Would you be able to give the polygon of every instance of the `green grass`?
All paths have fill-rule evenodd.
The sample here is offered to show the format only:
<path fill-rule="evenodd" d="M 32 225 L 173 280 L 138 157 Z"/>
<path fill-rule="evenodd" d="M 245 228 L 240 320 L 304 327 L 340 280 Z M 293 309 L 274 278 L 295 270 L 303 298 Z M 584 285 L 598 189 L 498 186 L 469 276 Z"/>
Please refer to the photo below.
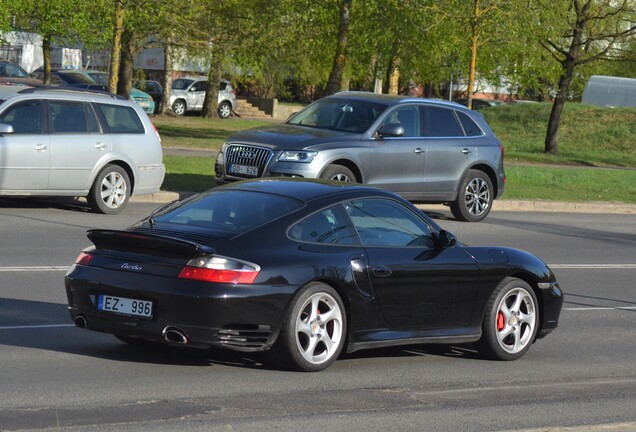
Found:
<path fill-rule="evenodd" d="M 492 128 L 505 147 L 506 153 L 506 161 L 510 163 L 540 163 L 570 165 L 636 167 L 636 108 L 611 108 L 599 107 L 577 103 L 566 103 L 559 131 L 559 149 L 560 155 L 556 156 L 544 153 L 544 143 L 548 120 L 552 105 L 548 103 L 504 105 L 481 111 Z"/>
<path fill-rule="evenodd" d="M 163 147 L 174 148 L 189 148 L 218 150 L 226 138 L 230 135 L 238 131 L 265 125 L 272 123 L 256 120 L 232 118 L 228 119 L 205 119 L 199 116 L 188 116 L 178 117 L 161 115 L 151 118 L 162 139 L 162 143 Z"/>
<path fill-rule="evenodd" d="M 503 199 L 539 199 L 576 202 L 589 201 L 601 201 L 622 202 L 636 204 L 636 169 L 576 168 L 581 167 L 613 167 L 636 168 L 636 108 L 603 108 L 574 103 L 566 104 L 561 126 L 559 143 L 560 156 L 543 154 L 543 145 L 551 104 L 534 104 L 505 105 L 481 111 L 506 148 L 506 172 L 508 180 Z M 237 119 L 205 119 L 193 116 L 178 117 L 158 116 L 152 119 L 161 135 L 163 147 L 205 149 L 218 150 L 225 139 L 234 132 L 272 123 L 255 120 Z M 213 187 L 214 159 L 209 157 L 164 156 L 167 172 L 162 190 L 197 192 Z"/>
<path fill-rule="evenodd" d="M 589 168 L 510 166 L 506 168 L 507 181 L 506 186 L 502 199 L 538 200 L 545 200 L 575 202 L 595 201 L 618 202 L 636 204 L 636 170 Z"/>

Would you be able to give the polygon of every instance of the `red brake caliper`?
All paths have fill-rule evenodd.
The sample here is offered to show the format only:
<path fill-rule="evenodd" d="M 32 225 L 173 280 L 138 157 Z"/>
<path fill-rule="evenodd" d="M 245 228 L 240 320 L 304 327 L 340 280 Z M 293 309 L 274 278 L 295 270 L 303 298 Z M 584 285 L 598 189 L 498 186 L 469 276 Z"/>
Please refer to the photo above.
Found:
<path fill-rule="evenodd" d="M 505 318 L 504 314 L 500 311 L 499 310 L 497 317 L 497 331 L 502 331 L 505 327 Z"/>

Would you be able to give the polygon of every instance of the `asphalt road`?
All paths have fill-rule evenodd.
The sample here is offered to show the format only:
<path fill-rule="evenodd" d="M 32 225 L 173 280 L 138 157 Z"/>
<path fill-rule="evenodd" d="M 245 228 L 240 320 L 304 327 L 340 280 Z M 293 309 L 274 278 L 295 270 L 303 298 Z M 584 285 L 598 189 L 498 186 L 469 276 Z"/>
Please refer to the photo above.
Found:
<path fill-rule="evenodd" d="M 480 359 L 470 346 L 452 347 L 424 345 L 359 352 L 340 360 L 324 372 L 312 374 L 279 371 L 263 365 L 259 355 L 177 349 L 141 349 L 125 345 L 109 335 L 74 328 L 67 313 L 62 276 L 79 251 L 88 244 L 84 232 L 91 227 L 122 228 L 146 215 L 157 205 L 132 203 L 121 216 L 104 216 L 88 213 L 84 204 L 57 200 L 0 200 L 0 417 L 0 430 L 107 431 L 205 431 L 334 430 L 353 431 L 408 430 L 446 431 L 555 430 L 592 431 L 604 424 L 611 431 L 636 431 L 636 216 L 494 212 L 480 225 L 449 221 L 447 212 L 436 214 L 437 221 L 469 244 L 502 244 L 523 248 L 540 256 L 553 267 L 567 296 L 558 331 L 535 344 L 527 355 L 515 362 L 494 362 Z"/>

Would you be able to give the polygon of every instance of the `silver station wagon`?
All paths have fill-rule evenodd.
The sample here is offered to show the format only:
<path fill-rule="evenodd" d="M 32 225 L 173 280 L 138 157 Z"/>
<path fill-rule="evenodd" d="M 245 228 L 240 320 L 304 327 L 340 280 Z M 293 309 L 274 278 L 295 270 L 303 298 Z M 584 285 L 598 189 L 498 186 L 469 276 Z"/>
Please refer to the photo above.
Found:
<path fill-rule="evenodd" d="M 481 114 L 454 103 L 435 100 L 383 95 L 361 92 L 343 92 L 322 99 L 310 105 L 283 123 L 239 132 L 228 138 L 217 157 L 215 165 L 216 183 L 259 177 L 289 177 L 320 178 L 363 183 L 393 191 L 414 202 L 444 203 L 449 205 L 454 216 L 460 220 L 477 222 L 485 218 L 491 210 L 493 200 L 503 194 L 505 179 L 503 160 L 504 149 Z"/>
<path fill-rule="evenodd" d="M 122 210 L 132 195 L 151 194 L 159 190 L 165 175 L 160 138 L 155 128 L 139 105 L 113 95 L 85 90 L 38 88 L 17 89 L 13 87 L 0 88 L 0 196 L 85 196 L 93 210 L 100 213 L 115 214 Z"/>

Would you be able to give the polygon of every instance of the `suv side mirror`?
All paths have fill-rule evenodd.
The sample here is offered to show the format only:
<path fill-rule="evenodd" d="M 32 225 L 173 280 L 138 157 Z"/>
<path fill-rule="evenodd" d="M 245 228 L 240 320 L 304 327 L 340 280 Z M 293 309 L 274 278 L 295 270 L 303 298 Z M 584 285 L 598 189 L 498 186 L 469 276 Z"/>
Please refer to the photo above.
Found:
<path fill-rule="evenodd" d="M 399 124 L 387 124 L 378 129 L 377 133 L 381 138 L 388 137 L 403 137 L 405 132 L 403 127 Z"/>
<path fill-rule="evenodd" d="M 14 129 L 12 125 L 0 123 L 0 135 L 8 134 L 12 134 L 14 133 Z"/>
<path fill-rule="evenodd" d="M 439 242 L 442 248 L 449 248 L 455 246 L 457 242 L 457 238 L 454 234 L 450 232 L 445 230 L 441 230 L 439 233 Z"/>

